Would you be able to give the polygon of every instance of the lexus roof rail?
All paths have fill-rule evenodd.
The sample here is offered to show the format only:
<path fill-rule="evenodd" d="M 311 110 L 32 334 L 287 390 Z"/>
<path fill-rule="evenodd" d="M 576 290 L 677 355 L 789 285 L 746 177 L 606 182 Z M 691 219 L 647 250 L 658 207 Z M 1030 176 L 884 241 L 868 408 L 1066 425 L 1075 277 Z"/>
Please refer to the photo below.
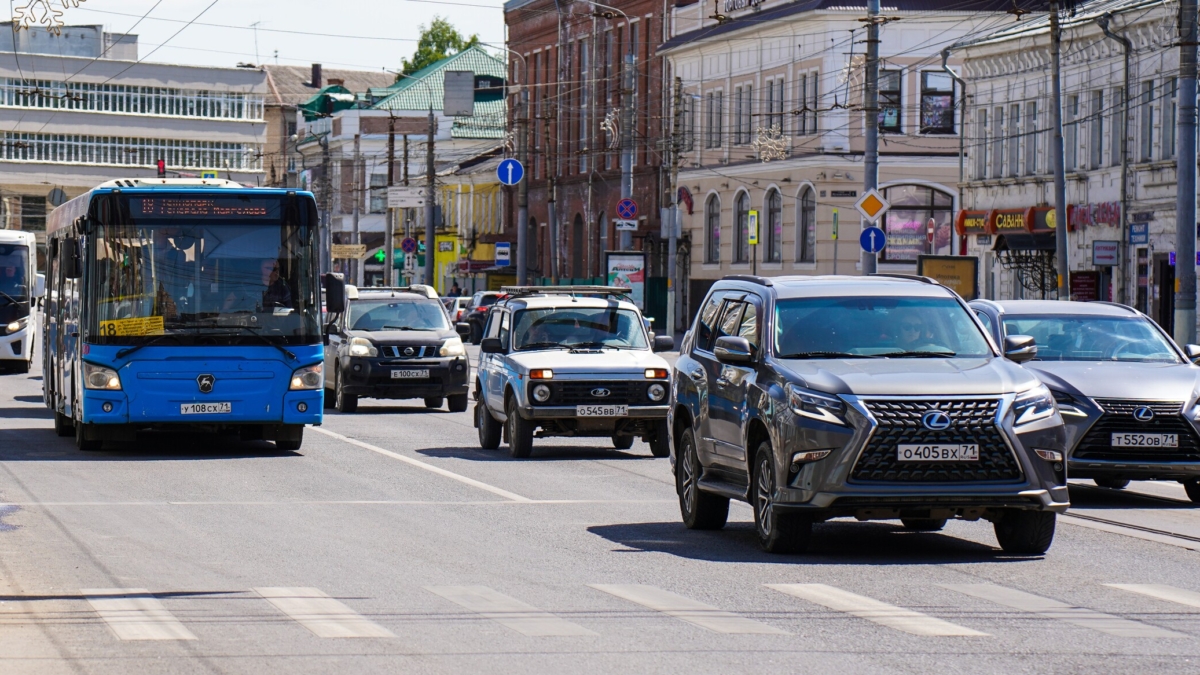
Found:
<path fill-rule="evenodd" d="M 943 285 L 938 281 L 930 277 L 920 275 L 899 273 L 880 273 L 876 272 L 868 276 L 895 278 L 921 282 L 933 285 Z"/>
<path fill-rule="evenodd" d="M 722 280 L 737 281 L 741 281 L 753 283 L 764 286 L 773 286 L 773 282 L 770 278 L 754 275 L 737 274 L 725 276 Z"/>

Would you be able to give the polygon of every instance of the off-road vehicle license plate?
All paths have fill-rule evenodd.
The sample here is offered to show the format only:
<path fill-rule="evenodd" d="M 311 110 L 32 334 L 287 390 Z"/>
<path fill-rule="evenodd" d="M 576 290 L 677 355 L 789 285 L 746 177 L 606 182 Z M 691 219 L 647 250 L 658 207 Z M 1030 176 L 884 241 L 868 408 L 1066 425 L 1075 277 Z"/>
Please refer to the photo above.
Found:
<path fill-rule="evenodd" d="M 911 461 L 915 462 L 932 461 L 979 461 L 979 446 L 975 444 L 901 444 L 897 446 L 898 461 Z"/>
<path fill-rule="evenodd" d="M 1111 446 L 1116 447 L 1163 448 L 1178 448 L 1178 434 L 1152 434 L 1119 432 L 1111 434 Z"/>
<path fill-rule="evenodd" d="M 424 379 L 429 378 L 429 369 L 406 369 L 404 370 L 391 370 L 391 379 Z"/>
<path fill-rule="evenodd" d="M 230 402 L 211 402 L 209 403 L 182 403 L 180 411 L 181 415 L 202 414 L 209 414 L 232 413 L 232 406 Z"/>
<path fill-rule="evenodd" d="M 587 417 L 596 416 L 603 417 L 624 416 L 628 415 L 628 405 L 577 405 L 575 414 L 579 417 Z"/>

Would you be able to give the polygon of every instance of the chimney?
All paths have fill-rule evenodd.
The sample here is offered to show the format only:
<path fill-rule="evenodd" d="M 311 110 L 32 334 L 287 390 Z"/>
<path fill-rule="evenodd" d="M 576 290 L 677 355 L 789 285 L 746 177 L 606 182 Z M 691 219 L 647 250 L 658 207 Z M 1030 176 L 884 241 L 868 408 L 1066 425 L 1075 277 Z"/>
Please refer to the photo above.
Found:
<path fill-rule="evenodd" d="M 318 89 L 322 88 L 323 84 L 322 75 L 322 65 L 318 63 L 312 64 L 311 78 L 311 86 Z"/>

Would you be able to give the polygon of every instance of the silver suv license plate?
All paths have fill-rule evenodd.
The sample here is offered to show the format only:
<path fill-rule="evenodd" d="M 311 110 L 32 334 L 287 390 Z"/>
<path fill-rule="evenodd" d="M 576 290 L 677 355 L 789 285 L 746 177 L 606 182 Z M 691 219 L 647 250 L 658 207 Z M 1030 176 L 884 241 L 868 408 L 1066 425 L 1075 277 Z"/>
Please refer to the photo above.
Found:
<path fill-rule="evenodd" d="M 187 403 L 181 404 L 180 412 L 182 415 L 201 414 L 209 414 L 232 413 L 232 406 L 230 402 L 211 402 L 209 403 Z"/>
<path fill-rule="evenodd" d="M 628 405 L 580 405 L 576 407 L 576 415 L 579 417 L 590 417 L 592 416 L 603 417 L 628 416 Z"/>
<path fill-rule="evenodd" d="M 429 369 L 407 369 L 405 370 L 391 370 L 390 375 L 391 379 L 424 379 L 429 378 Z"/>
<path fill-rule="evenodd" d="M 1152 434 L 1123 432 L 1111 434 L 1111 447 L 1170 448 L 1178 448 L 1178 434 Z"/>
<path fill-rule="evenodd" d="M 924 462 L 949 461 L 979 461 L 979 446 L 975 444 L 901 444 L 897 446 L 898 461 Z"/>

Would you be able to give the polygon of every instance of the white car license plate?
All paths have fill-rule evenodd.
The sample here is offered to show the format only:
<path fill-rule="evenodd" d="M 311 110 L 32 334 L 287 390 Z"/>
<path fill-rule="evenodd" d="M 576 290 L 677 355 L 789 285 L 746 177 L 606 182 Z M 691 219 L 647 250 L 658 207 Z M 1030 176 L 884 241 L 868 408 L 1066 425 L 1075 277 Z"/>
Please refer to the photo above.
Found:
<path fill-rule="evenodd" d="M 391 370 L 391 379 L 428 379 L 430 371 L 427 369 L 405 369 L 403 370 Z"/>
<path fill-rule="evenodd" d="M 975 444 L 899 444 L 897 450 L 899 461 L 917 462 L 958 461 L 979 461 L 979 446 Z"/>
<path fill-rule="evenodd" d="M 628 405 L 578 405 L 576 408 L 576 413 L 578 417 L 591 417 L 593 416 L 602 417 L 628 416 Z"/>
<path fill-rule="evenodd" d="M 1111 434 L 1111 447 L 1159 448 L 1178 448 L 1178 434 L 1152 434 L 1121 432 Z"/>
<path fill-rule="evenodd" d="M 229 402 L 212 402 L 210 403 L 185 403 L 181 404 L 180 413 L 183 415 L 232 413 L 232 404 Z"/>

